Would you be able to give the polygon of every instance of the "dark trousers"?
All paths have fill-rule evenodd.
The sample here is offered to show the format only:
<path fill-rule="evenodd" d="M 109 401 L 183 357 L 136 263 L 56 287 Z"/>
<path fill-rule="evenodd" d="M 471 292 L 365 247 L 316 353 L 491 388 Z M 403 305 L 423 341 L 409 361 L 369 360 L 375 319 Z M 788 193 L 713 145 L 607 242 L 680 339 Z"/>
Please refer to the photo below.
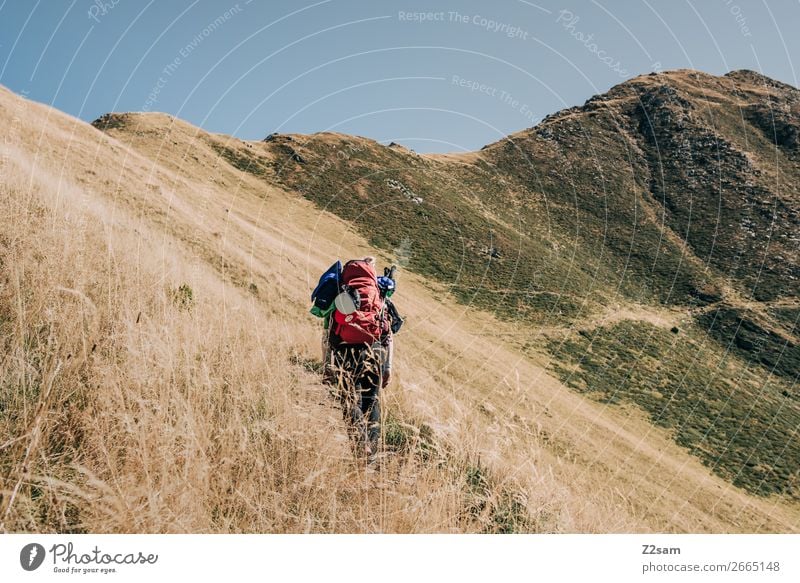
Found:
<path fill-rule="evenodd" d="M 375 454 L 378 450 L 380 439 L 380 391 L 382 384 L 382 370 L 386 351 L 379 343 L 372 346 L 362 345 L 340 345 L 332 350 L 331 359 L 331 368 L 335 377 L 344 417 L 348 425 L 350 434 L 359 449 L 357 453 Z"/>

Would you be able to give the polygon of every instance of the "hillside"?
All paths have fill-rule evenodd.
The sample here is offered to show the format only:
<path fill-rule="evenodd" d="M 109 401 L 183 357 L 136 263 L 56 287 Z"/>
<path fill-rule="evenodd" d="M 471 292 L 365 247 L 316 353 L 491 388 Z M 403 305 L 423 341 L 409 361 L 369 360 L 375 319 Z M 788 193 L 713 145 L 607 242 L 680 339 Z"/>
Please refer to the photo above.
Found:
<path fill-rule="evenodd" d="M 8 129 L 2 155 L 0 331 L 3 342 L 0 449 L 0 529 L 12 531 L 160 532 L 795 532 L 800 530 L 797 439 L 796 340 L 796 190 L 773 188 L 798 172 L 790 139 L 797 120 L 793 90 L 740 73 L 722 79 L 681 72 L 631 82 L 478 153 L 423 157 L 401 148 L 341 134 L 279 135 L 255 143 L 214 135 L 162 114 L 110 114 L 89 125 L 0 89 L 0 121 Z M 397 302 L 409 322 L 398 339 L 397 381 L 387 392 L 387 446 L 394 454 L 378 476 L 368 476 L 351 461 L 337 408 L 319 383 L 318 324 L 307 313 L 308 289 L 331 260 L 369 253 L 403 265 Z M 695 105 L 684 122 L 693 137 L 728 110 L 724 98 L 754 105 L 742 131 L 725 134 L 724 164 L 750 164 L 760 172 L 718 173 L 742 190 L 730 198 L 724 189 L 701 203 L 691 164 L 657 148 L 677 113 L 652 113 L 638 96 L 662 84 Z M 779 97 L 789 104 L 771 164 L 758 108 Z M 730 225 L 746 216 L 761 221 L 756 201 L 767 198 L 781 214 L 770 237 L 758 221 L 746 239 Z M 690 229 L 715 225 L 709 213 L 724 206 L 726 214 L 711 242 Z M 685 196 L 703 217 L 684 215 Z M 662 121 L 643 127 L 635 117 Z M 598 100 L 614 110 L 596 112 Z"/>

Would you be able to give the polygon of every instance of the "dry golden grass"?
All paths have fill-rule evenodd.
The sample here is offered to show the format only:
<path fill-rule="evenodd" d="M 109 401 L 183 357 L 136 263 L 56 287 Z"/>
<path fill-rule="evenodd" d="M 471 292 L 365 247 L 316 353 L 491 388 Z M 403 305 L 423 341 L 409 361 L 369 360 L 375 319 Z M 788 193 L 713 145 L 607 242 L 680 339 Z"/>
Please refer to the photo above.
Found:
<path fill-rule="evenodd" d="M 385 436 L 393 450 L 377 473 L 368 473 L 352 458 L 338 410 L 317 376 L 319 323 L 307 314 L 307 294 L 317 274 L 332 260 L 373 252 L 347 225 L 296 196 L 275 189 L 222 163 L 193 127 L 158 117 L 140 116 L 141 132 L 124 144 L 66 116 L 0 91 L 0 120 L 12 129 L 4 147 L 0 199 L 0 490 L 0 530 L 43 532 L 458 532 L 798 531 L 798 509 L 781 500 L 750 497 L 714 476 L 632 409 L 607 409 L 572 392 L 544 372 L 544 357 L 527 357 L 515 348 L 515 329 L 447 301 L 429 283 L 403 272 L 397 302 L 409 321 L 398 339 L 396 378 L 384 394 Z"/>
<path fill-rule="evenodd" d="M 290 329 L 282 318 L 265 314 L 262 306 L 174 249 L 169 262 L 161 261 L 161 250 L 120 229 L 71 211 L 72 199 L 53 209 L 43 204 L 41 188 L 6 187 L 2 197 L 4 286 L 1 306 L 4 338 L 2 435 L 13 437 L 3 445 L 2 529 L 19 531 L 164 532 L 425 531 L 480 528 L 479 517 L 466 517 L 467 491 L 457 478 L 461 470 L 443 455 L 444 468 L 417 462 L 412 454 L 387 466 L 385 475 L 367 476 L 350 458 L 338 417 L 316 377 L 292 362 L 313 339 Z M 191 299 L 179 288 L 188 285 L 193 290 Z M 409 512 L 409 499 L 418 512 Z"/>

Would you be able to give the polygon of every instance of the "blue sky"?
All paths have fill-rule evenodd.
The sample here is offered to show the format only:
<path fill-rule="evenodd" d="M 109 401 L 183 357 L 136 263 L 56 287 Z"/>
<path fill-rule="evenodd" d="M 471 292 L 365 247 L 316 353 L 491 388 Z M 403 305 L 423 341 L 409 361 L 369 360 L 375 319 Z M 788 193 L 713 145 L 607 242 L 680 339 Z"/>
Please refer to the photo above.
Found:
<path fill-rule="evenodd" d="M 627 79 L 656 69 L 693 68 L 716 74 L 747 67 L 796 86 L 799 78 L 791 55 L 800 55 L 800 0 L 755 1 L 743 0 L 540 1 L 304 0 L 296 1 L 222 0 L 0 0 L 0 85 L 89 121 L 108 111 L 165 111 L 212 131 L 258 140 L 274 131 L 307 133 L 331 130 L 400 142 L 421 152 L 471 150 L 536 123 L 547 114 L 577 104 Z"/>

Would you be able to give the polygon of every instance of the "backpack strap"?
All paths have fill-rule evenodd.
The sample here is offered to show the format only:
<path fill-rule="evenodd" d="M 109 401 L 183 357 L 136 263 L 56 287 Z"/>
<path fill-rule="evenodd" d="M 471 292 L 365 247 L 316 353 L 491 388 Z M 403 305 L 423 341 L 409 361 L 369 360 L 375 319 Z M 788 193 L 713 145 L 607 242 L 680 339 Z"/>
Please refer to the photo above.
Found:
<path fill-rule="evenodd" d="M 384 306 L 388 313 L 391 320 L 391 330 L 393 334 L 398 333 L 404 321 L 400 315 L 392 301 L 388 297 L 385 300 Z"/>

